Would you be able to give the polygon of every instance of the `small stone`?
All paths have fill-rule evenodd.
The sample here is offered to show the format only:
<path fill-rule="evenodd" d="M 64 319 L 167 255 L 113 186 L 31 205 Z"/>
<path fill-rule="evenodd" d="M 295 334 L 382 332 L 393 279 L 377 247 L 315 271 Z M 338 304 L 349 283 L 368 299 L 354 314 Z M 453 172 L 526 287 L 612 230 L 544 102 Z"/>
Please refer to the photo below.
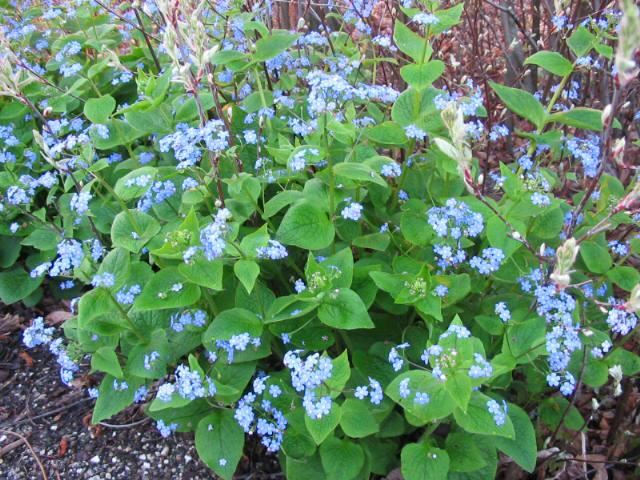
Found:
<path fill-rule="evenodd" d="M 100 459 L 98 455 L 95 456 L 90 459 L 90 461 L 91 463 L 96 464 L 100 463 Z"/>

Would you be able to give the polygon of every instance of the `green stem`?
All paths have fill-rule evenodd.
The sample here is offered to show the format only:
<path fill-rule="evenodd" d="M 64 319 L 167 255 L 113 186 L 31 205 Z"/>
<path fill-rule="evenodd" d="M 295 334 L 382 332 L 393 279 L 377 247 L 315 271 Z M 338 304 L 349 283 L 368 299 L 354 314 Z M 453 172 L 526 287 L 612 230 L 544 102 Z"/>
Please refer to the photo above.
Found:
<path fill-rule="evenodd" d="M 264 109 L 268 108 L 264 91 L 262 83 L 260 79 L 260 76 L 258 71 L 256 67 L 255 66 L 253 70 L 256 80 L 256 81 L 258 88 L 262 106 Z M 271 121 L 269 117 L 267 115 L 266 119 L 266 122 L 269 129 L 271 132 Z"/>
<path fill-rule="evenodd" d="M 323 145 L 327 156 L 329 176 L 329 205 L 330 217 L 332 224 L 335 224 L 335 178 L 333 170 L 333 160 L 329 150 L 328 125 L 327 114 L 325 113 L 323 117 Z M 335 254 L 335 241 L 332 245 L 332 250 Z"/>
<path fill-rule="evenodd" d="M 147 340 L 139 331 L 134 323 L 128 315 L 128 314 L 120 304 L 109 290 L 106 290 L 110 298 L 122 316 L 127 322 L 130 328 L 133 332 L 138 338 L 140 340 L 144 342 Z"/>

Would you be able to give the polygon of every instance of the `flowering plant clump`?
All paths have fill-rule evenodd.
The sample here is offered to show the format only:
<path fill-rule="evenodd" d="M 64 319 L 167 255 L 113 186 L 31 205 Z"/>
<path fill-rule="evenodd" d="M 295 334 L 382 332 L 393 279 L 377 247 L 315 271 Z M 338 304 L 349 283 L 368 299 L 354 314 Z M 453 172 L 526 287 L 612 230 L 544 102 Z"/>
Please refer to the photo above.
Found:
<path fill-rule="evenodd" d="M 62 382 L 82 386 L 95 401 L 92 421 L 96 424 L 139 402 L 164 436 L 193 431 L 200 458 L 221 478 L 231 479 L 250 439 L 262 445 L 262 455 L 276 454 L 288 479 L 364 479 L 400 468 L 405 479 L 494 478 L 501 452 L 527 472 L 536 468 L 537 452 L 590 422 L 575 407 L 576 394 L 589 389 L 604 389 L 611 368 L 617 392 L 622 377 L 640 372 L 640 358 L 625 347 L 636 331 L 640 307 L 639 236 L 640 186 L 630 158 L 633 115 L 623 115 L 638 75 L 639 13 L 631 0 L 578 22 L 560 7 L 547 22 L 561 48 L 545 49 L 542 41 L 524 62 L 548 86 L 535 93 L 496 82 L 454 81 L 436 48 L 461 21 L 464 6 L 429 0 L 390 2 L 391 35 L 382 35 L 373 15 L 375 2 L 367 0 L 332 4 L 290 29 L 275 28 L 272 2 L 146 0 L 132 3 L 78 0 L 63 2 L 16 1 L 3 8 L 0 51 L 0 300 L 35 305 L 45 294 L 71 301 L 73 316 L 58 331 L 37 317 L 23 335 L 27 348 L 48 348 L 60 364 Z M 609 89 L 608 104 L 593 104 L 584 92 L 588 77 Z M 499 148 L 512 153 L 500 162 L 488 153 Z"/>

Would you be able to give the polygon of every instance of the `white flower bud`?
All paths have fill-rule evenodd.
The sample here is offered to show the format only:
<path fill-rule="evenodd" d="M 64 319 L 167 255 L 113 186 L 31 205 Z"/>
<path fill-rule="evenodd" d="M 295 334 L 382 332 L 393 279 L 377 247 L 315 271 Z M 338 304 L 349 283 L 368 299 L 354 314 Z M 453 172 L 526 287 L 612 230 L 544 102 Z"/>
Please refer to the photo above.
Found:
<path fill-rule="evenodd" d="M 601 121 L 604 126 L 608 121 L 611 115 L 612 111 L 612 105 L 608 104 L 603 110 L 601 114 Z"/>
<path fill-rule="evenodd" d="M 626 302 L 625 307 L 627 311 L 632 313 L 636 313 L 640 312 L 640 283 L 633 288 L 630 294 L 629 300 Z"/>

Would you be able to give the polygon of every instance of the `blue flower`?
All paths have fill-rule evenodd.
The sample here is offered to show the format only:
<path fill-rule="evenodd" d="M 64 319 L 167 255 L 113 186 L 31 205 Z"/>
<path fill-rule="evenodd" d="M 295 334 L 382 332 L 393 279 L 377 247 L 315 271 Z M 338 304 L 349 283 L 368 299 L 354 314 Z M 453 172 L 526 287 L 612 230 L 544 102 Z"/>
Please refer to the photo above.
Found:
<path fill-rule="evenodd" d="M 507 408 L 507 404 L 503 400 L 503 407 L 496 401 L 492 399 L 487 402 L 487 409 L 493 416 L 494 421 L 497 426 L 501 426 L 505 424 L 506 420 Z"/>

